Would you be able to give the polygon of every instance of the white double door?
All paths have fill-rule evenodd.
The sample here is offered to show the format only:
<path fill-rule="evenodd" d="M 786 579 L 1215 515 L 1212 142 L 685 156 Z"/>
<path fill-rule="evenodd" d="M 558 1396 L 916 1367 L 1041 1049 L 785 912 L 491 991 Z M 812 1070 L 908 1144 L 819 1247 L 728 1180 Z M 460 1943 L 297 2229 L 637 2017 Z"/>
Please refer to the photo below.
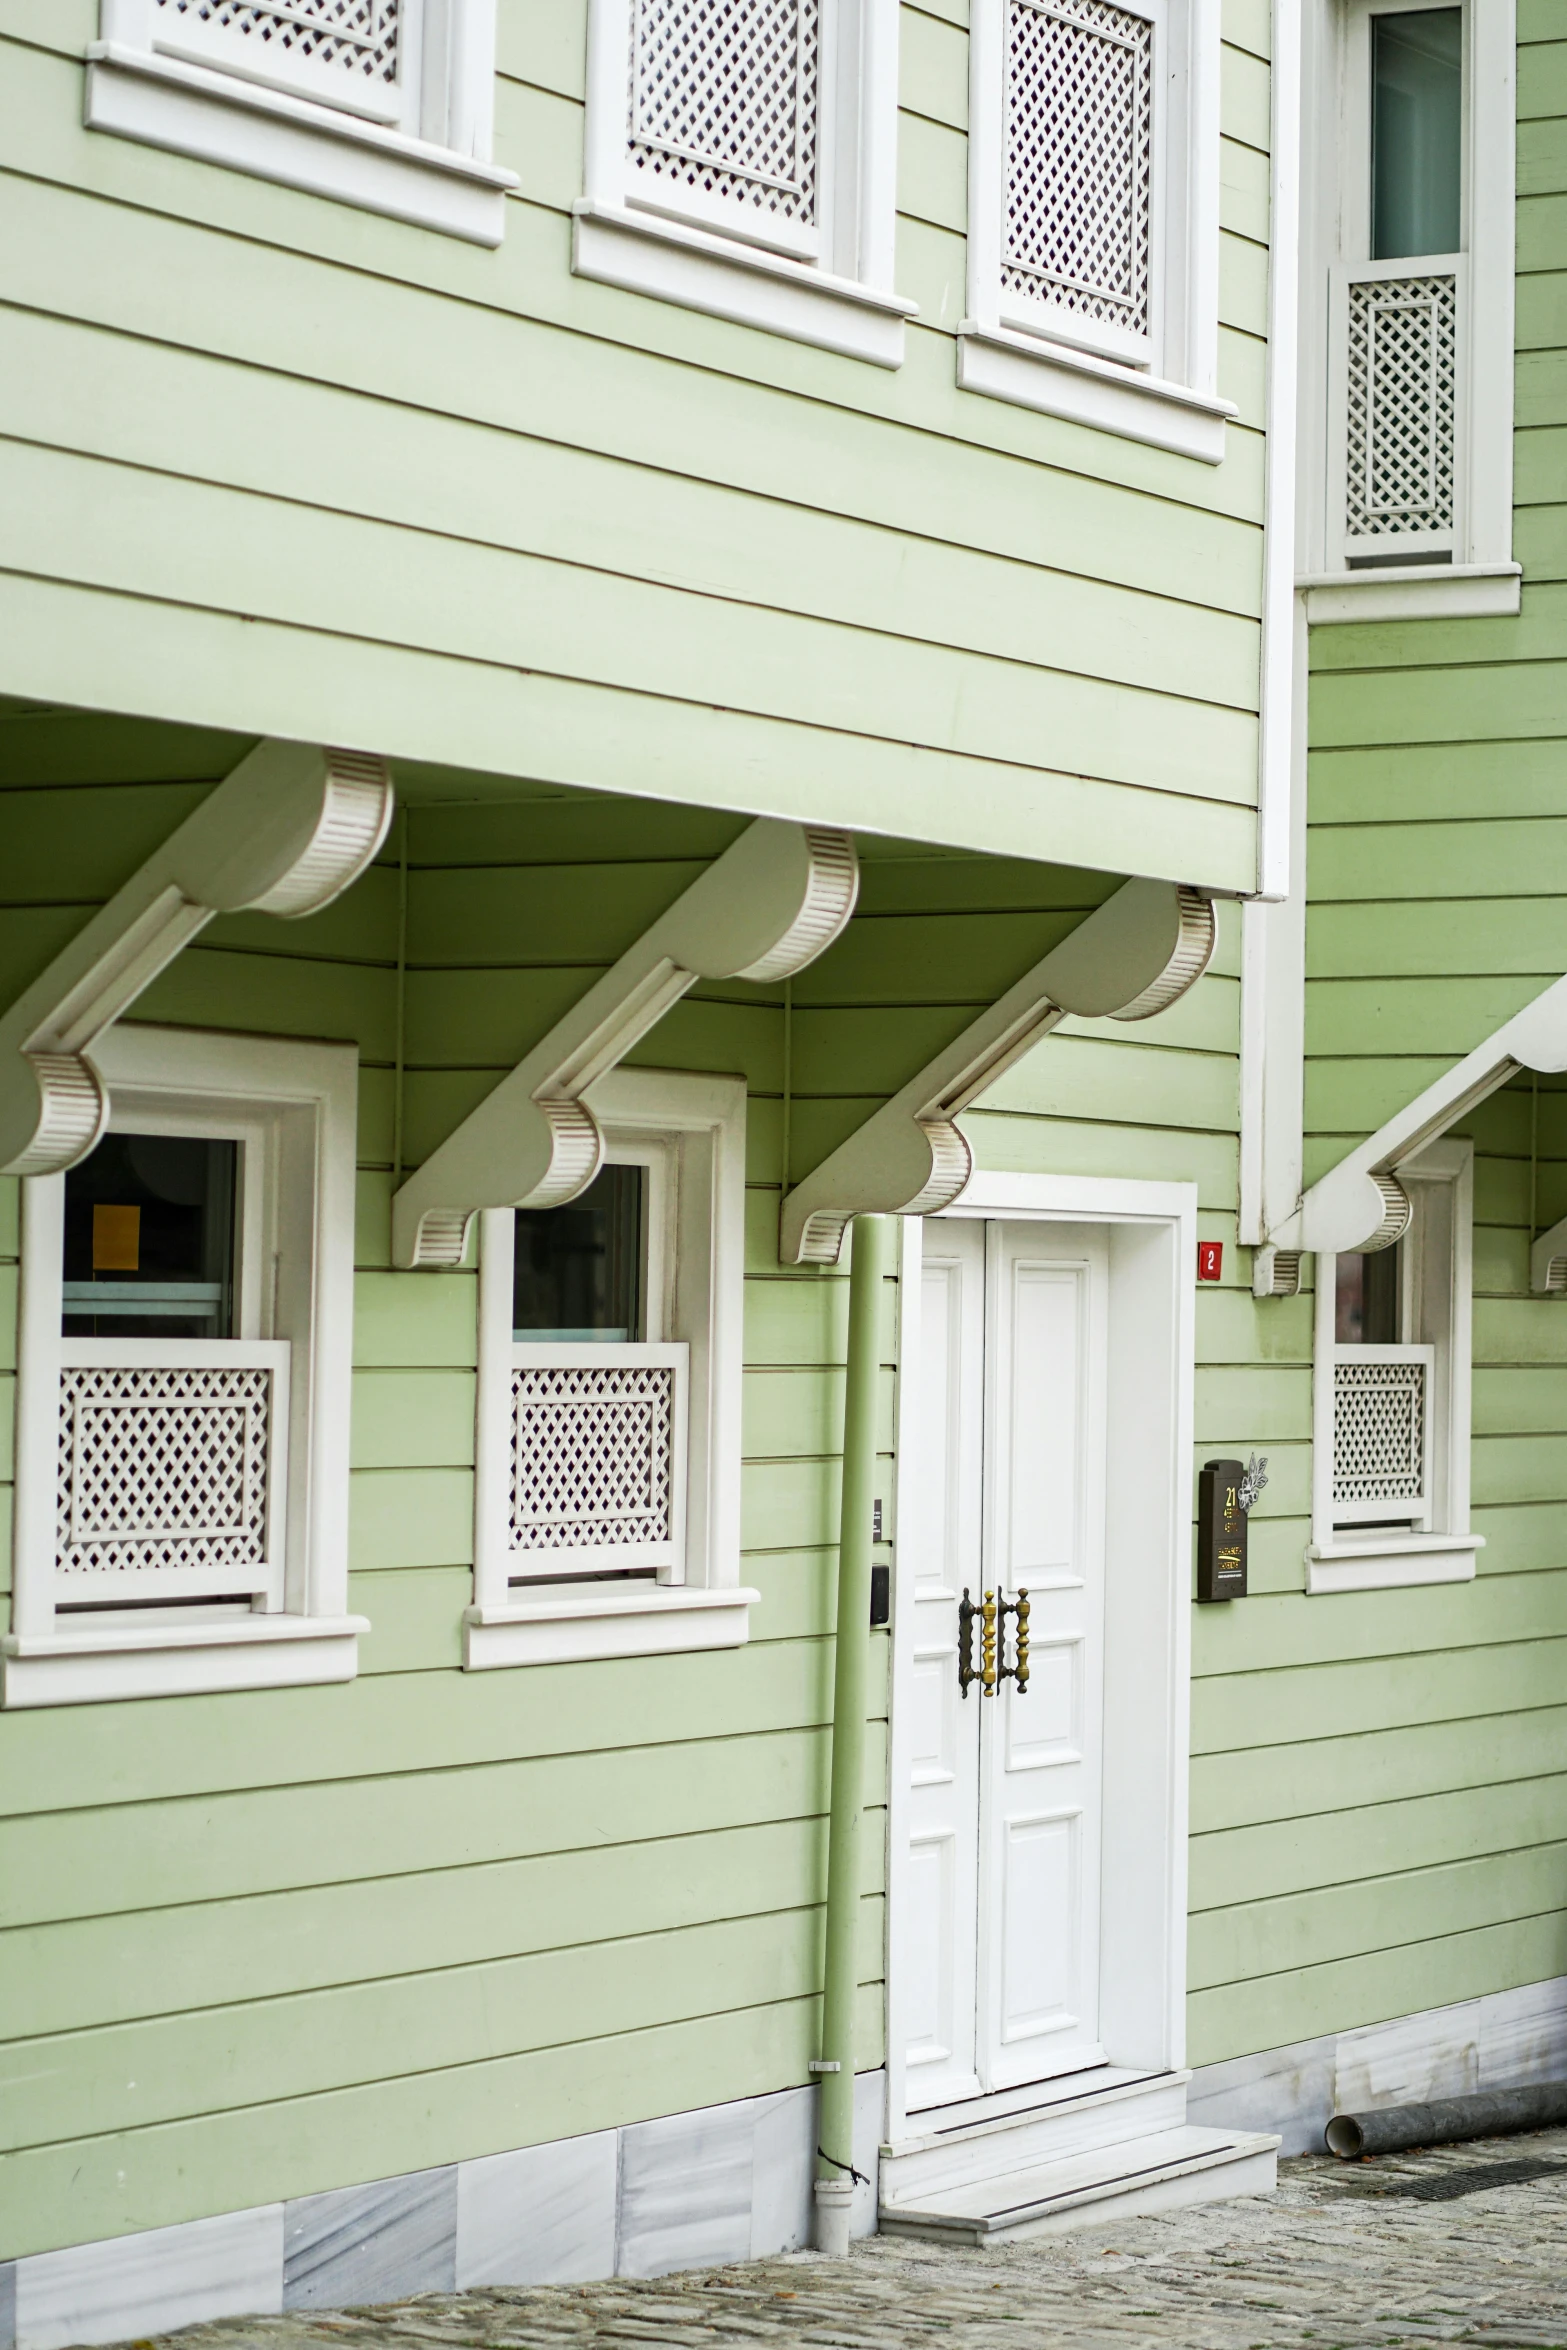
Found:
<path fill-rule="evenodd" d="M 907 1851 L 893 1964 L 900 1971 L 909 2111 L 1007 2090 L 1103 2062 L 1099 2017 L 1108 1246 L 1099 1226 L 950 1219 L 925 1224 L 918 1342 L 906 1370 L 918 1381 L 913 1423 L 917 1449 L 898 1534 L 905 1551 L 899 1634 L 910 1643 L 903 1680 L 912 1719 Z M 1030 1612 L 1027 1690 L 1006 1676 L 986 1695 L 980 1679 L 961 1687 L 962 1606 L 1026 1593 Z M 979 1619 L 968 1632 L 971 1665 L 983 1666 Z M 1006 1666 L 1016 1653 L 1012 1617 L 997 1662 Z"/>

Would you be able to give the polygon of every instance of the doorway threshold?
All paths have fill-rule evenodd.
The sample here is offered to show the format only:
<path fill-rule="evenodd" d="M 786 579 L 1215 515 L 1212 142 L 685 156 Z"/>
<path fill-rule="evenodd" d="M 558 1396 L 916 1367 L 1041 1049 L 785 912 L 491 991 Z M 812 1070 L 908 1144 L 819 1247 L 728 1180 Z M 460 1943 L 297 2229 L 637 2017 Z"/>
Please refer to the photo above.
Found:
<path fill-rule="evenodd" d="M 1005 2126 L 1023 2115 L 1058 2109 L 1116 2092 L 1184 2083 L 1191 2075 L 1154 2069 L 1121 2067 L 1100 2063 L 1070 2073 L 1051 2076 L 1004 2091 L 908 2113 L 898 2150 L 917 2145 L 936 2145 L 958 2133 L 969 2134 L 988 2125 Z"/>

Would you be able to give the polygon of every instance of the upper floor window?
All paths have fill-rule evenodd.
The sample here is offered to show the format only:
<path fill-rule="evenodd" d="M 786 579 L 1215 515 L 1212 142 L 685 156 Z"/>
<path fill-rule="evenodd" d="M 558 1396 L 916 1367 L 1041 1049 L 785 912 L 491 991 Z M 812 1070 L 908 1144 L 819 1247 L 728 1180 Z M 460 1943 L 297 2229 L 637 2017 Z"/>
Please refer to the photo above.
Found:
<path fill-rule="evenodd" d="M 216 68 L 418 133 L 420 126 L 419 47 L 423 24 L 419 0 L 290 0 L 276 8 L 248 4 L 250 0 L 152 0 L 151 34 L 158 52 Z"/>
<path fill-rule="evenodd" d="M 969 318 L 961 332 L 960 379 L 967 385 L 1217 461 L 1230 408 L 1214 397 L 1217 342 L 1217 18 L 1209 0 L 975 0 L 971 15 Z M 1033 376 L 997 357 L 1000 351 L 1036 360 Z"/>
<path fill-rule="evenodd" d="M 902 360 L 903 321 L 914 307 L 891 292 L 895 189 L 897 0 L 592 0 L 585 198 L 578 207 L 573 264 L 580 273 L 891 366 Z"/>
<path fill-rule="evenodd" d="M 501 241 L 504 196 L 517 177 L 489 163 L 493 101 L 495 0 L 278 0 L 270 6 L 247 0 L 101 0 L 101 38 L 89 53 L 86 125 L 491 245 Z"/>
<path fill-rule="evenodd" d="M 1322 451 L 1308 466 L 1307 573 L 1359 577 L 1385 600 L 1403 574 L 1449 573 L 1435 588 L 1445 609 L 1476 590 L 1455 580 L 1480 568 L 1499 575 L 1475 609 L 1517 607 L 1510 530 L 1512 365 L 1512 0 L 1431 7 L 1398 0 L 1317 0 L 1315 191 L 1308 218 L 1305 410 Z"/>

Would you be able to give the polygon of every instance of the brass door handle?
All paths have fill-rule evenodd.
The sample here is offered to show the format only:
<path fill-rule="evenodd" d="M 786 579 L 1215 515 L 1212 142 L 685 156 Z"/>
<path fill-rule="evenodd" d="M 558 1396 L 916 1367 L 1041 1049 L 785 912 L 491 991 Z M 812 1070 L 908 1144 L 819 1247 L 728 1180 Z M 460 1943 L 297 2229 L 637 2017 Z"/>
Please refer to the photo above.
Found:
<path fill-rule="evenodd" d="M 1002 1591 L 985 1591 L 981 1603 L 975 1604 L 965 1586 L 959 1608 L 958 1673 L 961 1695 L 966 1699 L 971 1683 L 979 1682 L 982 1697 L 994 1697 L 1002 1680 L 1013 1679 L 1019 1695 L 1026 1694 L 1029 1675 L 1029 1594 L 1024 1587 L 1011 1599 Z M 1011 1660 L 1006 1659 L 1008 1618 L 1014 1623 Z"/>

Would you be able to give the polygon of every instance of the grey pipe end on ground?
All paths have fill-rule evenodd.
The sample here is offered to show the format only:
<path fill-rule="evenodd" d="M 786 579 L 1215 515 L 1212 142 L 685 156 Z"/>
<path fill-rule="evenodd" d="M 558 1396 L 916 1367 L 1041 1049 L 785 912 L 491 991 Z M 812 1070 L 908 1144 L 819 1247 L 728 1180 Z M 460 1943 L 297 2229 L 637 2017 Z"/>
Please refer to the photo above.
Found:
<path fill-rule="evenodd" d="M 1567 2085 L 1566 2081 L 1374 2110 L 1357 2114 L 1335 2114 L 1326 2126 L 1325 2139 L 1328 2151 L 1346 2160 L 1434 2145 L 1567 2124 Z"/>

